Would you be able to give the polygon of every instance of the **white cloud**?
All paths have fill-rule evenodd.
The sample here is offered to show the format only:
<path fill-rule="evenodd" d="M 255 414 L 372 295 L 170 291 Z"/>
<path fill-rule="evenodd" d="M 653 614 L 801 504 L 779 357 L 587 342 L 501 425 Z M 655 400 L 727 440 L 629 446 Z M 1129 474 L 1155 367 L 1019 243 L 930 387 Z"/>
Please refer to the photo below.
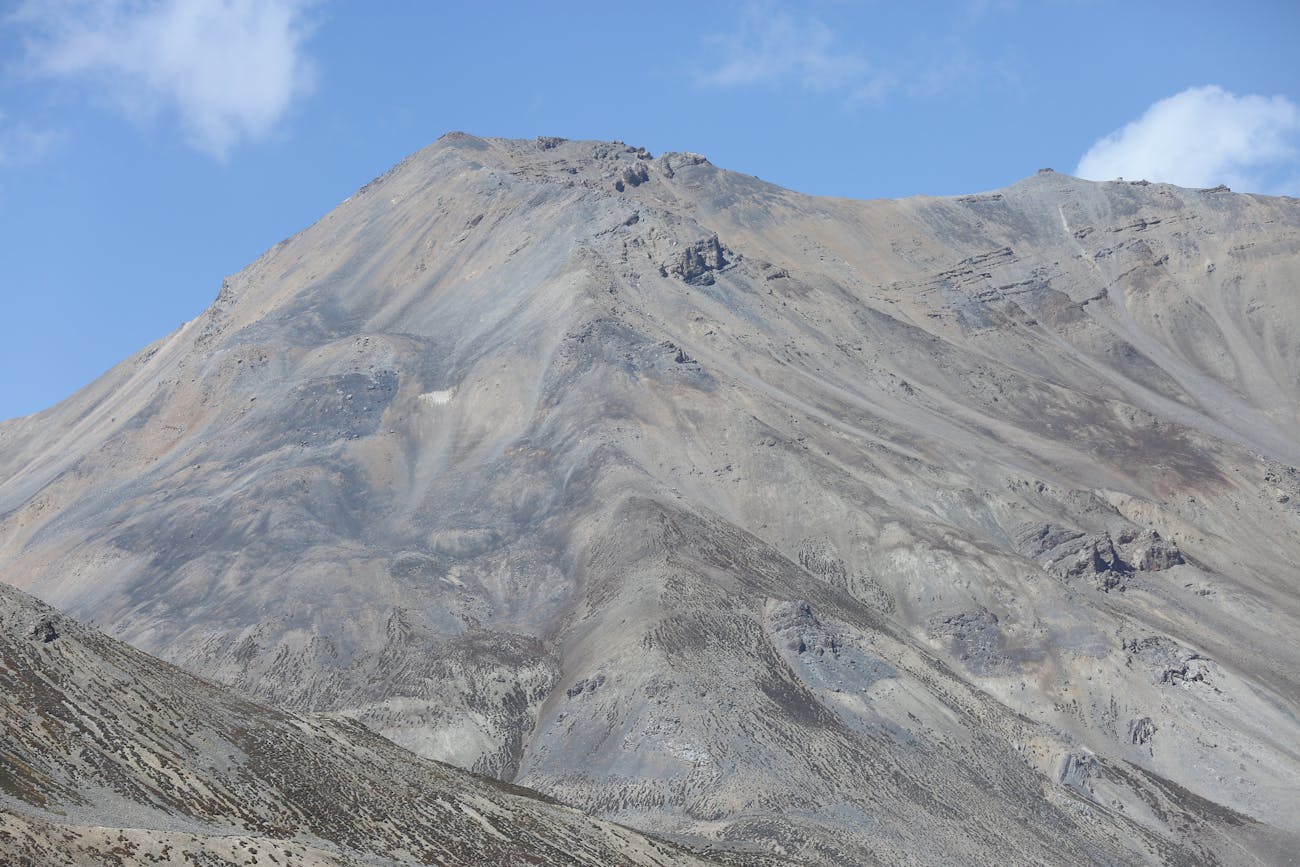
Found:
<path fill-rule="evenodd" d="M 741 14 L 739 28 L 733 33 L 710 37 L 705 41 L 718 55 L 718 63 L 697 77 L 697 82 L 705 86 L 725 88 L 793 82 L 805 89 L 819 91 L 844 90 L 853 98 L 877 98 L 889 87 L 889 80 L 873 74 L 870 64 L 859 54 L 839 47 L 832 31 L 821 21 L 809 16 L 798 17 L 766 6 L 750 5 Z"/>
<path fill-rule="evenodd" d="M 1276 193 L 1300 192 L 1300 108 L 1283 96 L 1237 95 L 1216 86 L 1194 87 L 1151 105 L 1141 117 L 1095 143 L 1082 157 L 1074 174 L 1092 180 L 1110 180 L 1118 177 L 1166 182 L 1192 187 L 1209 187 L 1224 183 L 1237 190 Z"/>
<path fill-rule="evenodd" d="M 14 18 L 29 28 L 28 51 L 33 70 L 43 75 L 80 80 L 98 90 L 131 115 L 147 117 L 161 111 L 174 112 L 190 145 L 221 160 L 241 141 L 267 137 L 295 99 L 310 90 L 313 73 L 302 48 L 309 31 L 305 13 L 309 0 L 29 0 Z"/>

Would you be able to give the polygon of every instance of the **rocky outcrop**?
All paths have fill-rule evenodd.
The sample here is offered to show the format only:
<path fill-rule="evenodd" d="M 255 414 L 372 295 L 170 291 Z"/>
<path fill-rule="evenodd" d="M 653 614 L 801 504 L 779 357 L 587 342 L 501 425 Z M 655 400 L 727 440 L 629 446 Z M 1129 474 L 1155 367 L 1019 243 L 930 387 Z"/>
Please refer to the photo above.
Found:
<path fill-rule="evenodd" d="M 629 187 L 636 187 L 650 180 L 650 175 L 645 163 L 638 163 L 623 168 L 613 187 L 619 192 L 623 192 Z"/>
<path fill-rule="evenodd" d="M 1165 538 L 1152 528 L 1135 533 L 1120 533 L 1119 542 L 1124 548 L 1129 559 L 1137 570 L 1149 572 L 1162 571 L 1188 563 L 1177 544 Z"/>
<path fill-rule="evenodd" d="M 32 639 L 47 643 L 55 641 L 59 636 L 55 626 L 55 621 L 53 617 L 47 616 L 40 618 L 32 628 L 30 635 Z"/>
<path fill-rule="evenodd" d="M 1066 581 L 1085 580 L 1102 592 L 1125 591 L 1129 579 L 1135 572 L 1159 572 L 1187 563 L 1178 546 L 1152 529 L 1125 528 L 1112 536 L 1110 532 L 1090 534 L 1053 524 L 1043 523 L 1021 526 L 1016 535 L 1016 544 L 1021 553 L 1036 560 L 1046 569 Z"/>
<path fill-rule="evenodd" d="M 946 645 L 953 656 L 964 666 L 976 674 L 1004 673 L 1010 669 L 1011 660 L 1004 651 L 1005 643 L 997 615 L 982 607 L 978 609 L 936 616 L 927 621 L 928 634 Z"/>
<path fill-rule="evenodd" d="M 1124 640 L 1120 645 L 1128 655 L 1126 663 L 1131 665 L 1135 662 L 1147 670 L 1153 683 L 1168 686 L 1178 686 L 1195 684 L 1213 688 L 1217 675 L 1215 663 L 1205 656 L 1165 636 L 1149 636 Z"/>
<path fill-rule="evenodd" d="M 810 604 L 803 599 L 790 604 L 781 606 L 769 616 L 770 627 L 775 635 L 780 636 L 789 651 L 797 655 L 810 654 L 819 657 L 829 654 L 832 658 L 838 656 L 841 645 L 836 634 L 825 627 L 813 612 Z"/>
<path fill-rule="evenodd" d="M 1127 734 L 1131 744 L 1137 746 L 1150 744 L 1154 738 L 1158 728 L 1150 717 L 1129 720 Z"/>
<path fill-rule="evenodd" d="M 686 246 L 679 254 L 660 269 L 665 276 L 671 275 L 691 285 L 706 286 L 715 283 L 715 273 L 729 267 L 735 255 L 719 241 L 717 234 L 709 238 L 697 241 Z"/>

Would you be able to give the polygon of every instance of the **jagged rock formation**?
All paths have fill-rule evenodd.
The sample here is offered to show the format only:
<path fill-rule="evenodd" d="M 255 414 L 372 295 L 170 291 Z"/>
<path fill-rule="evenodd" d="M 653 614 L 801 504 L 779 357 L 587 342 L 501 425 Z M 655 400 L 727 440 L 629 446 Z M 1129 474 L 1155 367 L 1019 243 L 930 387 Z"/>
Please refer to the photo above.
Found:
<path fill-rule="evenodd" d="M 1128 577 L 1135 572 L 1157 572 L 1187 563 L 1176 543 L 1163 539 L 1155 529 L 1138 530 L 1132 527 L 1123 528 L 1114 538 L 1108 531 L 1090 535 L 1051 524 L 1032 524 L 1021 528 L 1017 536 L 1017 549 L 1022 553 L 1039 561 L 1046 570 L 1067 581 L 1085 577 L 1090 579 L 1095 587 L 1103 592 L 1126 589 Z"/>
<path fill-rule="evenodd" d="M 1000 191 L 958 198 L 865 202 L 808 197 L 718 169 L 702 157 L 590 142 L 483 140 L 455 133 L 412 157 L 225 283 L 210 310 L 50 411 L 0 425 L 0 575 L 164 658 L 282 706 L 350 715 L 415 751 L 536 788 L 604 816 L 681 838 L 753 841 L 808 863 L 1106 863 L 1276 860 L 1300 835 L 1300 652 L 1296 562 L 1300 562 L 1300 342 L 1300 206 L 1294 200 L 1038 175 Z"/>
<path fill-rule="evenodd" d="M 312 718 L 268 710 L 64 618 L 56 636 L 45 639 L 57 615 L 39 601 L 0 584 L 0 861 L 7 865 L 195 863 L 426 864 L 621 864 L 651 867 L 707 863 L 676 847 L 592 818 L 531 793 L 414 756 L 347 719 Z"/>

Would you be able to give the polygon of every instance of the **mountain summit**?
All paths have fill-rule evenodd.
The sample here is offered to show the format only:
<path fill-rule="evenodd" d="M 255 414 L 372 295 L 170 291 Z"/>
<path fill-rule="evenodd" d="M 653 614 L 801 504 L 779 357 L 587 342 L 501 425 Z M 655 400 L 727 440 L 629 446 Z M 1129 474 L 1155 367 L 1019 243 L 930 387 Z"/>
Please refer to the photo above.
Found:
<path fill-rule="evenodd" d="M 0 576 L 139 648 L 280 707 L 348 715 L 415 752 L 540 790 L 597 815 L 680 840 L 751 841 L 805 863 L 1107 863 L 1271 860 L 1300 843 L 1300 645 L 1300 436 L 1300 202 L 1139 182 L 1092 183 L 1045 171 L 995 193 L 870 202 L 811 197 L 717 168 L 697 153 L 651 154 L 620 143 L 498 140 L 451 134 L 401 164 L 225 282 L 210 309 L 51 410 L 0 425 Z"/>

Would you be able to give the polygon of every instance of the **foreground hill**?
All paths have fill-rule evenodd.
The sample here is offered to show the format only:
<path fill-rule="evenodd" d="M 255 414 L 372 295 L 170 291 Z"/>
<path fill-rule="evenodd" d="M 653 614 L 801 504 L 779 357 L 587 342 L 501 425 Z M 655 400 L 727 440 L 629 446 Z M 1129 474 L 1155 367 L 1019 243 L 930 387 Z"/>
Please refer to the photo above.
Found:
<path fill-rule="evenodd" d="M 413 756 L 351 721 L 297 716 L 259 707 L 79 624 L 13 589 L 0 584 L 0 862 L 7 865 L 192 863 L 423 864 L 593 864 L 660 865 L 705 863 L 674 847 L 589 817 L 532 793 Z"/>
<path fill-rule="evenodd" d="M 349 715 L 416 752 L 529 786 L 637 827 L 690 838 L 752 841 L 812 863 L 1116 863 L 1274 860 L 1300 839 L 1300 575 L 1300 303 L 1300 205 L 1296 201 L 1148 184 L 1091 183 L 1046 172 L 997 192 L 959 198 L 864 202 L 808 197 L 714 167 L 702 157 L 590 142 L 486 140 L 455 134 L 418 153 L 225 283 L 210 310 L 48 412 L 0 425 L 0 575 L 141 648 L 282 707 Z"/>

